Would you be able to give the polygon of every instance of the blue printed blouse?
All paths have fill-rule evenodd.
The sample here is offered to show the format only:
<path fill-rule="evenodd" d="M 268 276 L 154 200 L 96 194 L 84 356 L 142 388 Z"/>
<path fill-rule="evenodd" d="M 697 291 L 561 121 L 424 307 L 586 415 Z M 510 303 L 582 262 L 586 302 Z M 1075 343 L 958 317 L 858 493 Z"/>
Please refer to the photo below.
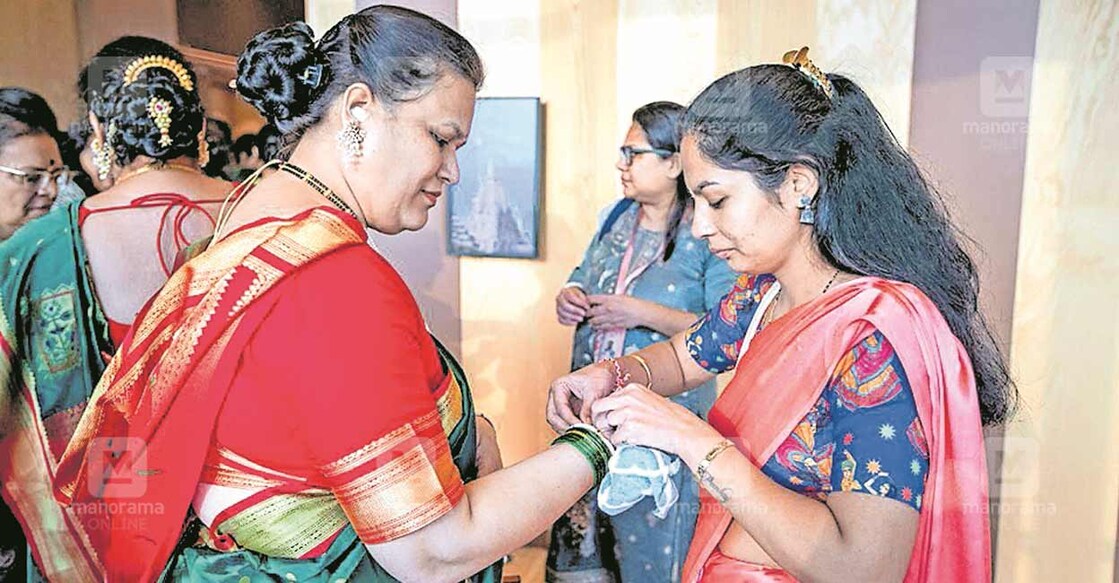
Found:
<path fill-rule="evenodd" d="M 763 473 L 788 489 L 823 500 L 832 492 L 858 492 L 897 500 L 919 511 L 928 467 L 928 448 L 917 413 L 911 388 L 901 363 L 888 339 L 876 330 L 852 346 L 837 364 L 820 397 L 762 468 Z M 743 339 L 762 297 L 775 280 L 772 276 L 742 275 L 721 302 L 686 332 L 690 355 L 699 365 L 713 373 L 727 372 L 735 367 Z"/>

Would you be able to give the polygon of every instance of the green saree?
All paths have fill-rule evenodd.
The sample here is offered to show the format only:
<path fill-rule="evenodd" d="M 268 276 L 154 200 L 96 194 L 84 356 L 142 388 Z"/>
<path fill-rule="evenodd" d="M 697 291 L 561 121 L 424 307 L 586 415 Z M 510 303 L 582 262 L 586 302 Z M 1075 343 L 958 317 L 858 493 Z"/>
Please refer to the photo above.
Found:
<path fill-rule="evenodd" d="M 57 465 L 105 365 L 104 355 L 113 352 L 107 325 L 88 275 L 85 251 L 78 231 L 78 200 L 24 226 L 0 246 L 0 383 L 0 484 L 4 500 L 23 528 L 34 562 L 48 579 L 58 581 L 99 581 L 100 565 L 72 511 L 57 504 L 50 490 Z M 39 580 L 33 564 L 28 560 L 29 580 Z"/>

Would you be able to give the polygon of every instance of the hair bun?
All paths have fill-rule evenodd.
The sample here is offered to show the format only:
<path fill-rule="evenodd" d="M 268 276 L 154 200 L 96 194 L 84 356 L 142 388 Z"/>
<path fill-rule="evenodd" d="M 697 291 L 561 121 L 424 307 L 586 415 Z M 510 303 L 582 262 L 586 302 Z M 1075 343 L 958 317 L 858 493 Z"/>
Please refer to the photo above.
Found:
<path fill-rule="evenodd" d="M 259 33 L 250 40 L 238 60 L 236 84 L 238 93 L 269 120 L 283 131 L 290 121 L 308 113 L 313 103 L 329 84 L 329 64 L 315 45 L 312 28 L 303 22 L 297 22 Z"/>

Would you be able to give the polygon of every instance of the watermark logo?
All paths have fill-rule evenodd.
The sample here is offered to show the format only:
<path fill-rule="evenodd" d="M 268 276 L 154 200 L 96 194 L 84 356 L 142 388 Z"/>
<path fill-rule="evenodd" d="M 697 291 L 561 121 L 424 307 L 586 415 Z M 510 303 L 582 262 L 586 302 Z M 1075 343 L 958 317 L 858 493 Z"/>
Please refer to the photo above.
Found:
<path fill-rule="evenodd" d="M 1024 118 L 1029 115 L 1029 92 L 1034 60 L 1030 57 L 1013 57 L 1002 56 L 984 58 L 980 66 L 980 110 L 985 117 L 1000 118 L 1017 117 Z"/>
<path fill-rule="evenodd" d="M 108 437 L 92 439 L 88 450 L 87 479 L 89 494 L 95 498 L 107 498 L 118 499 L 139 498 L 147 492 L 147 477 L 150 473 L 148 466 L 147 451 L 144 440 L 134 437 Z"/>
<path fill-rule="evenodd" d="M 1001 460 L 1001 472 L 995 476 L 991 489 L 992 497 L 1004 502 L 1019 502 L 1031 500 L 1037 495 L 1040 485 L 1040 446 L 1037 440 L 1030 437 L 1010 436 L 988 437 L 986 443 L 988 461 Z"/>

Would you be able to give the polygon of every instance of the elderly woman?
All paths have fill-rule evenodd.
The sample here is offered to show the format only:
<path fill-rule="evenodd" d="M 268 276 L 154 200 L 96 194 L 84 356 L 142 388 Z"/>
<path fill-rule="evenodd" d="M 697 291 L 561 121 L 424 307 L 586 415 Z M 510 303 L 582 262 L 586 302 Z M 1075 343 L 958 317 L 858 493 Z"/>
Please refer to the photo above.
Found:
<path fill-rule="evenodd" d="M 69 178 L 68 170 L 62 165 L 62 156 L 54 134 L 57 132 L 53 114 L 40 96 L 20 88 L 2 88 L 0 92 L 0 241 L 7 240 L 21 227 L 29 221 L 47 213 L 59 191 L 59 178 Z"/>
<path fill-rule="evenodd" d="M 194 74 L 178 51 L 158 40 L 126 36 L 105 46 L 82 73 L 98 175 L 112 186 L 96 196 L 71 203 L 25 226 L 0 247 L 0 343 L 3 347 L 0 402 L 0 477 L 4 499 L 20 520 L 38 567 L 49 580 L 85 581 L 101 579 L 87 537 L 75 516 L 57 505 L 50 489 L 57 463 L 110 356 L 123 341 L 138 310 L 167 279 L 175 257 L 188 241 L 211 234 L 215 220 L 203 206 L 209 200 L 213 214 L 230 185 L 201 175 L 203 112 Z M 39 138 L 42 161 L 11 162 L 23 171 L 37 173 L 36 182 L 24 189 L 25 208 L 48 207 L 54 192 L 53 179 L 60 171 L 53 139 Z"/>
<path fill-rule="evenodd" d="M 717 303 L 736 279 L 731 268 L 691 234 L 693 205 L 683 178 L 679 153 L 680 136 L 679 123 L 685 108 L 672 102 L 654 102 L 635 110 L 617 165 L 625 197 L 606 211 L 606 219 L 586 251 L 584 258 L 556 299 L 559 323 L 576 326 L 571 370 L 617 358 L 681 332 Z M 677 580 L 695 525 L 699 487 L 685 471 L 675 475 L 673 487 L 681 495 L 680 502 L 662 517 L 655 517 L 651 498 L 611 518 L 598 511 L 593 492 L 580 501 L 553 526 L 548 565 L 549 581 Z M 713 379 L 672 399 L 699 417 L 705 417 L 717 394 Z"/>
<path fill-rule="evenodd" d="M 380 4 L 345 17 L 317 42 L 303 23 L 262 32 L 252 39 L 238 61 L 237 91 L 285 134 L 288 151 L 238 187 L 208 249 L 183 265 L 140 315 L 132 333 L 114 358 L 58 467 L 58 496 L 67 503 L 92 509 L 80 517 L 110 580 L 153 580 L 162 574 L 186 581 L 303 580 L 328 581 L 492 581 L 499 578 L 498 559 L 534 538 L 582 495 L 604 471 L 610 444 L 591 427 L 574 428 L 555 447 L 502 471 L 492 428 L 477 422 L 465 376 L 451 355 L 429 334 L 414 299 L 397 272 L 367 242 L 367 228 L 389 235 L 422 228 L 447 187 L 460 177 L 455 152 L 467 139 L 483 68 L 475 49 L 457 33 L 426 15 Z"/>
<path fill-rule="evenodd" d="M 688 330 L 639 352 L 648 369 L 629 356 L 619 369 L 639 383 L 615 391 L 615 370 L 599 364 L 554 382 L 549 419 L 559 428 L 584 416 L 613 431 L 612 440 L 654 447 L 676 454 L 695 472 L 704 488 L 701 513 L 683 575 L 687 582 L 830 580 L 983 581 L 991 579 L 987 513 L 987 494 L 982 425 L 1002 422 L 1011 412 L 1015 395 L 1002 357 L 978 308 L 977 273 L 937 195 L 889 130 L 864 92 L 848 78 L 820 73 L 803 49 L 786 55 L 787 64 L 749 67 L 717 80 L 696 99 L 684 117 L 682 161 L 697 207 L 692 231 L 743 275 L 721 304 Z M 666 398 L 730 369 L 736 374 L 704 422 Z"/>

